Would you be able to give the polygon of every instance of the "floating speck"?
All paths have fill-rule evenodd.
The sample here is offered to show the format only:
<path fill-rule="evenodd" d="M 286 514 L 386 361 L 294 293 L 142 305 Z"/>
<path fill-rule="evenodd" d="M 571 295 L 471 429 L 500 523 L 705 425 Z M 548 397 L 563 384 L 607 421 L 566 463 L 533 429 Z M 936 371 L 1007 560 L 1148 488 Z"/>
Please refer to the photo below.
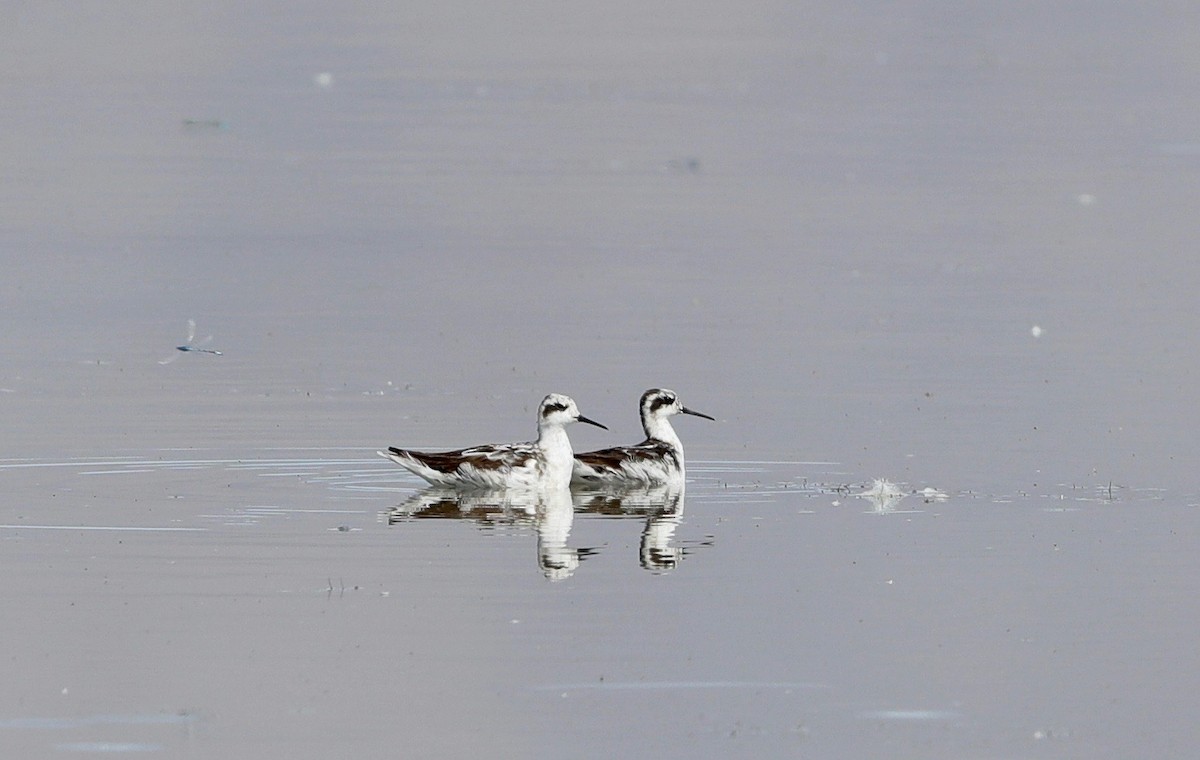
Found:
<path fill-rule="evenodd" d="M 917 492 L 926 503 L 943 502 L 949 500 L 949 495 L 932 487 L 927 487 Z"/>
<path fill-rule="evenodd" d="M 672 171 L 678 173 L 699 173 L 701 169 L 701 163 L 699 158 L 694 156 L 687 156 L 670 159 L 667 163 L 667 167 Z"/>
<path fill-rule="evenodd" d="M 313 79 L 314 85 L 325 90 L 333 86 L 334 80 L 333 74 L 329 72 L 321 72 L 314 74 Z"/>
<path fill-rule="evenodd" d="M 1043 330 L 1039 325 L 1034 325 L 1031 327 L 1030 334 L 1035 338 L 1039 338 L 1043 334 Z"/>
<path fill-rule="evenodd" d="M 182 125 L 185 130 L 192 131 L 200 131 L 211 130 L 222 131 L 226 129 L 227 125 L 223 120 L 214 118 L 186 118 L 182 120 Z"/>

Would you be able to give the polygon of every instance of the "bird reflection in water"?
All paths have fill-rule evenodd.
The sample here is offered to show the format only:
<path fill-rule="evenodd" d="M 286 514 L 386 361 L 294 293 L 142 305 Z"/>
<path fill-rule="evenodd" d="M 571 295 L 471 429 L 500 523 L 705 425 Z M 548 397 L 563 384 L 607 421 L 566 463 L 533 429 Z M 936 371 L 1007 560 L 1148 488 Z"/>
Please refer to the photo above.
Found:
<path fill-rule="evenodd" d="M 682 484 L 663 486 L 616 488 L 582 493 L 577 495 L 578 511 L 610 517 L 645 517 L 639 548 L 639 564 L 646 570 L 658 573 L 673 570 L 691 549 L 673 543 L 675 533 L 682 520 L 686 493 Z M 697 544 L 703 546 L 712 545 L 710 540 Z"/>
<path fill-rule="evenodd" d="M 419 519 L 455 519 L 469 521 L 486 528 L 504 526 L 533 527 L 537 535 L 537 556 L 539 568 L 548 579 L 560 580 L 570 577 L 584 560 L 598 553 L 599 547 L 580 548 L 568 546 L 575 513 L 591 514 L 606 518 L 645 518 L 639 548 L 639 563 L 644 569 L 658 573 L 673 570 L 692 548 L 673 545 L 674 534 L 682 519 L 684 492 L 681 486 L 611 488 L 574 493 L 566 489 L 533 490 L 459 491 L 434 487 L 422 490 L 386 513 L 388 524 L 393 525 Z M 697 544 L 710 545 L 711 539 Z"/>
<path fill-rule="evenodd" d="M 568 488 L 459 491 L 445 488 L 431 487 L 421 491 L 387 513 L 388 524 L 392 525 L 414 519 L 442 518 L 468 520 L 486 527 L 509 525 L 534 527 L 537 533 L 537 551 L 539 568 L 548 579 L 561 580 L 570 577 L 584 559 L 599 551 L 592 548 L 572 548 L 567 545 L 574 515 L 572 495 Z"/>

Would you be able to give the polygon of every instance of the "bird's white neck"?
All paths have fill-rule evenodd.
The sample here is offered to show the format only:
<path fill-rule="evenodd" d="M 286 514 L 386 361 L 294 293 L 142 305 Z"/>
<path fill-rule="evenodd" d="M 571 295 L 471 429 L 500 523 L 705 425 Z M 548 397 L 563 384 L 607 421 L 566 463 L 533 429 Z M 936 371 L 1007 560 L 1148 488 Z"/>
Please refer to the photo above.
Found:
<path fill-rule="evenodd" d="M 682 454 L 682 444 L 666 416 L 651 416 L 643 420 L 643 426 L 647 438 L 667 443 Z"/>
<path fill-rule="evenodd" d="M 554 482 L 569 483 L 571 473 L 573 465 L 573 451 L 565 429 L 562 425 L 547 425 L 539 429 L 539 436 L 537 442 L 538 447 L 542 449 L 545 457 L 549 479 Z"/>

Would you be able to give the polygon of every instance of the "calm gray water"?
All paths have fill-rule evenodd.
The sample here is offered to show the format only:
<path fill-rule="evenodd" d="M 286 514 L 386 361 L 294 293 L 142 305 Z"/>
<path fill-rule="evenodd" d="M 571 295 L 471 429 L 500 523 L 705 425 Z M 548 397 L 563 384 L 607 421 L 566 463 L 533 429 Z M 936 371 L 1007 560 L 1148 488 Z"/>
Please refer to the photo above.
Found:
<path fill-rule="evenodd" d="M 269 12 L 231 3 L 179 10 L 121 1 L 91 8 L 44 2 L 1 11 L 0 354 L 0 557 L 8 655 L 0 669 L 0 748 L 27 758 L 91 753 L 279 757 L 509 756 L 529 752 L 593 756 L 1017 758 L 1183 756 L 1195 751 L 1200 514 L 1195 455 L 1200 220 L 1194 209 L 1200 171 L 1198 10 L 1168 2 L 977 6 L 917 1 L 881 8 L 841 3 L 610 3 L 592 10 L 462 4 L 416 9 L 303 4 Z M 546 392 L 565 392 L 612 431 L 571 429 L 580 450 L 637 440 L 637 395 L 660 385 L 718 420 L 680 419 L 690 463 L 686 494 L 575 495 L 570 504 L 444 499 L 373 453 L 385 445 L 438 448 L 533 437 L 533 410 Z M 191 319 L 220 354 L 180 352 Z"/>

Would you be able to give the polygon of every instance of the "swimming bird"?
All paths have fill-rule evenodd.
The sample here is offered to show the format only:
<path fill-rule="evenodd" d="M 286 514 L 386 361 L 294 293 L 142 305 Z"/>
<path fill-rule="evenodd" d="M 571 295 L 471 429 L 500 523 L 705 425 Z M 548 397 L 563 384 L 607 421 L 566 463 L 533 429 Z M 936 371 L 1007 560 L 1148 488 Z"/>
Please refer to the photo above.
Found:
<path fill-rule="evenodd" d="M 669 422 L 669 417 L 678 414 L 687 414 L 714 420 L 711 416 L 687 408 L 681 404 L 676 392 L 666 389 L 649 389 L 643 394 L 640 401 L 640 414 L 646 440 L 635 445 L 605 449 L 576 455 L 572 475 L 572 483 L 578 485 L 650 484 L 683 483 L 685 478 L 685 467 L 682 443 Z"/>
<path fill-rule="evenodd" d="M 584 422 L 607 430 L 606 426 L 581 415 L 575 401 L 563 394 L 550 394 L 543 399 L 538 410 L 538 439 L 527 443 L 488 444 L 452 451 L 436 453 L 407 450 L 394 447 L 376 453 L 393 461 L 434 485 L 466 490 L 477 489 L 531 488 L 565 488 L 569 485 L 573 463 L 573 452 L 565 430 L 566 425 L 576 422 Z"/>

